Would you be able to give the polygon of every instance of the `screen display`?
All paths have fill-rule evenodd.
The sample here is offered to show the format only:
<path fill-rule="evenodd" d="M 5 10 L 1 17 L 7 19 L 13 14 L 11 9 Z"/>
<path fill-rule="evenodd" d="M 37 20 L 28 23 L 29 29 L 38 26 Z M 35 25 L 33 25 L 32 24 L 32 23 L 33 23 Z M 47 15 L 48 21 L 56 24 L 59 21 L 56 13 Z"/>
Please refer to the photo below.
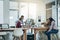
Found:
<path fill-rule="evenodd" d="M 7 24 L 2 24 L 2 28 L 8 28 L 10 26 Z"/>

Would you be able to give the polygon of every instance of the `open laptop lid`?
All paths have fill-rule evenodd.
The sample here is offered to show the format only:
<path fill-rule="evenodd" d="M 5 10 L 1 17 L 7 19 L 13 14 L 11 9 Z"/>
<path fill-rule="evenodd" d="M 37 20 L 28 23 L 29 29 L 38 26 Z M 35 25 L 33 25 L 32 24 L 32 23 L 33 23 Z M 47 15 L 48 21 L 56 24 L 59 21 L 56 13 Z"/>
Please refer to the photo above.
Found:
<path fill-rule="evenodd" d="M 2 24 L 2 28 L 9 28 L 9 25 L 7 24 Z"/>

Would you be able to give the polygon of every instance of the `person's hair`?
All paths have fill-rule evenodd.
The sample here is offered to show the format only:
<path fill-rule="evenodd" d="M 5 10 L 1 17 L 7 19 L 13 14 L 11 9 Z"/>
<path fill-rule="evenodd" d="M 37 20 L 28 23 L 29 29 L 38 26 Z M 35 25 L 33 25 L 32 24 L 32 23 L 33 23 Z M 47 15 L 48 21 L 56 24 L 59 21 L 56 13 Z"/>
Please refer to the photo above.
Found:
<path fill-rule="evenodd" d="M 52 17 L 49 18 L 50 22 L 49 25 L 51 25 L 52 21 L 56 22 L 55 21 Z"/>
<path fill-rule="evenodd" d="M 50 19 L 49 17 L 50 22 L 55 21 L 51 16 Z"/>
<path fill-rule="evenodd" d="M 25 17 L 23 15 L 18 19 L 21 20 L 22 20 L 22 17 Z"/>
<path fill-rule="evenodd" d="M 25 17 L 23 15 L 20 17 Z"/>

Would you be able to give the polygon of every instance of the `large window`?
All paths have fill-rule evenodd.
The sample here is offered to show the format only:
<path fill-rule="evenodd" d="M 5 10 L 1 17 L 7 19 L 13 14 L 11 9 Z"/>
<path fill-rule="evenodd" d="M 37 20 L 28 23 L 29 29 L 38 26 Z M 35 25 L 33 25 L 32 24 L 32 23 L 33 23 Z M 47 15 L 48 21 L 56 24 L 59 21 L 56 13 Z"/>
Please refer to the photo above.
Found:
<path fill-rule="evenodd" d="M 9 11 L 9 17 L 10 21 L 9 22 L 9 26 L 15 26 L 15 22 L 17 21 L 18 17 L 18 2 L 12 1 L 10 1 L 9 6 L 10 4 Z"/>
<path fill-rule="evenodd" d="M 28 18 L 34 19 L 35 21 L 36 17 L 36 5 L 37 7 L 36 3 L 27 3 L 21 2 L 20 5 L 20 14 L 19 12 L 20 16 L 23 15 L 24 15 L 25 19 L 23 20 L 26 20 Z"/>
<path fill-rule="evenodd" d="M 31 18 L 35 20 L 36 20 L 36 9 L 37 11 L 36 6 L 37 6 L 36 3 L 29 3 L 29 18 Z"/>
<path fill-rule="evenodd" d="M 3 1 L 0 1 L 0 23 L 3 23 Z"/>
<path fill-rule="evenodd" d="M 18 9 L 18 3 L 13 1 L 10 1 L 10 9 Z"/>
<path fill-rule="evenodd" d="M 60 29 L 60 0 L 58 0 L 58 26 Z"/>
<path fill-rule="evenodd" d="M 9 12 L 10 16 L 10 26 L 15 26 L 15 22 L 17 21 L 17 18 L 18 16 L 17 17 L 18 13 L 17 15 L 18 11 L 11 11 Z"/>
<path fill-rule="evenodd" d="M 21 1 L 20 6 L 19 13 L 19 17 L 22 15 L 24 15 L 24 19 L 25 21 L 28 17 L 28 4 L 26 3 L 22 3 Z"/>
<path fill-rule="evenodd" d="M 52 17 L 55 21 L 57 27 L 57 17 L 56 12 L 57 14 L 55 5 L 52 5 Z"/>
<path fill-rule="evenodd" d="M 10 7 L 9 5 L 9 11 L 10 17 L 9 16 L 10 20 L 9 26 L 10 25 L 11 26 L 15 26 L 15 23 L 20 16 L 21 18 L 21 15 L 24 15 L 24 21 L 26 21 L 26 19 L 30 18 L 36 20 L 36 5 L 37 7 L 36 3 L 33 3 L 21 2 L 18 4 L 18 2 L 12 1 L 10 1 L 9 3 Z"/>
<path fill-rule="evenodd" d="M 60 6 L 58 9 L 58 25 L 60 28 Z"/>

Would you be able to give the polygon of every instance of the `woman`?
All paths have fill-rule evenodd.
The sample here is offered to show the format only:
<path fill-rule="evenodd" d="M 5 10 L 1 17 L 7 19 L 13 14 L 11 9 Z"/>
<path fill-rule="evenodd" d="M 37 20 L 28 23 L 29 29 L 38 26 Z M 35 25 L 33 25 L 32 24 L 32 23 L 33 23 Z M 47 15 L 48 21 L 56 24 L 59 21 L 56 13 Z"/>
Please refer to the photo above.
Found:
<path fill-rule="evenodd" d="M 24 16 L 22 15 L 20 19 L 19 17 L 19 19 L 16 23 L 16 28 L 21 28 L 23 23 Z"/>
<path fill-rule="evenodd" d="M 50 36 L 53 32 L 54 34 L 58 33 L 58 29 L 56 25 L 55 24 L 55 20 L 54 19 L 50 17 L 47 21 L 48 22 L 47 26 L 48 24 L 49 28 L 45 33 L 47 35 L 48 39 L 49 40 L 51 40 Z"/>

